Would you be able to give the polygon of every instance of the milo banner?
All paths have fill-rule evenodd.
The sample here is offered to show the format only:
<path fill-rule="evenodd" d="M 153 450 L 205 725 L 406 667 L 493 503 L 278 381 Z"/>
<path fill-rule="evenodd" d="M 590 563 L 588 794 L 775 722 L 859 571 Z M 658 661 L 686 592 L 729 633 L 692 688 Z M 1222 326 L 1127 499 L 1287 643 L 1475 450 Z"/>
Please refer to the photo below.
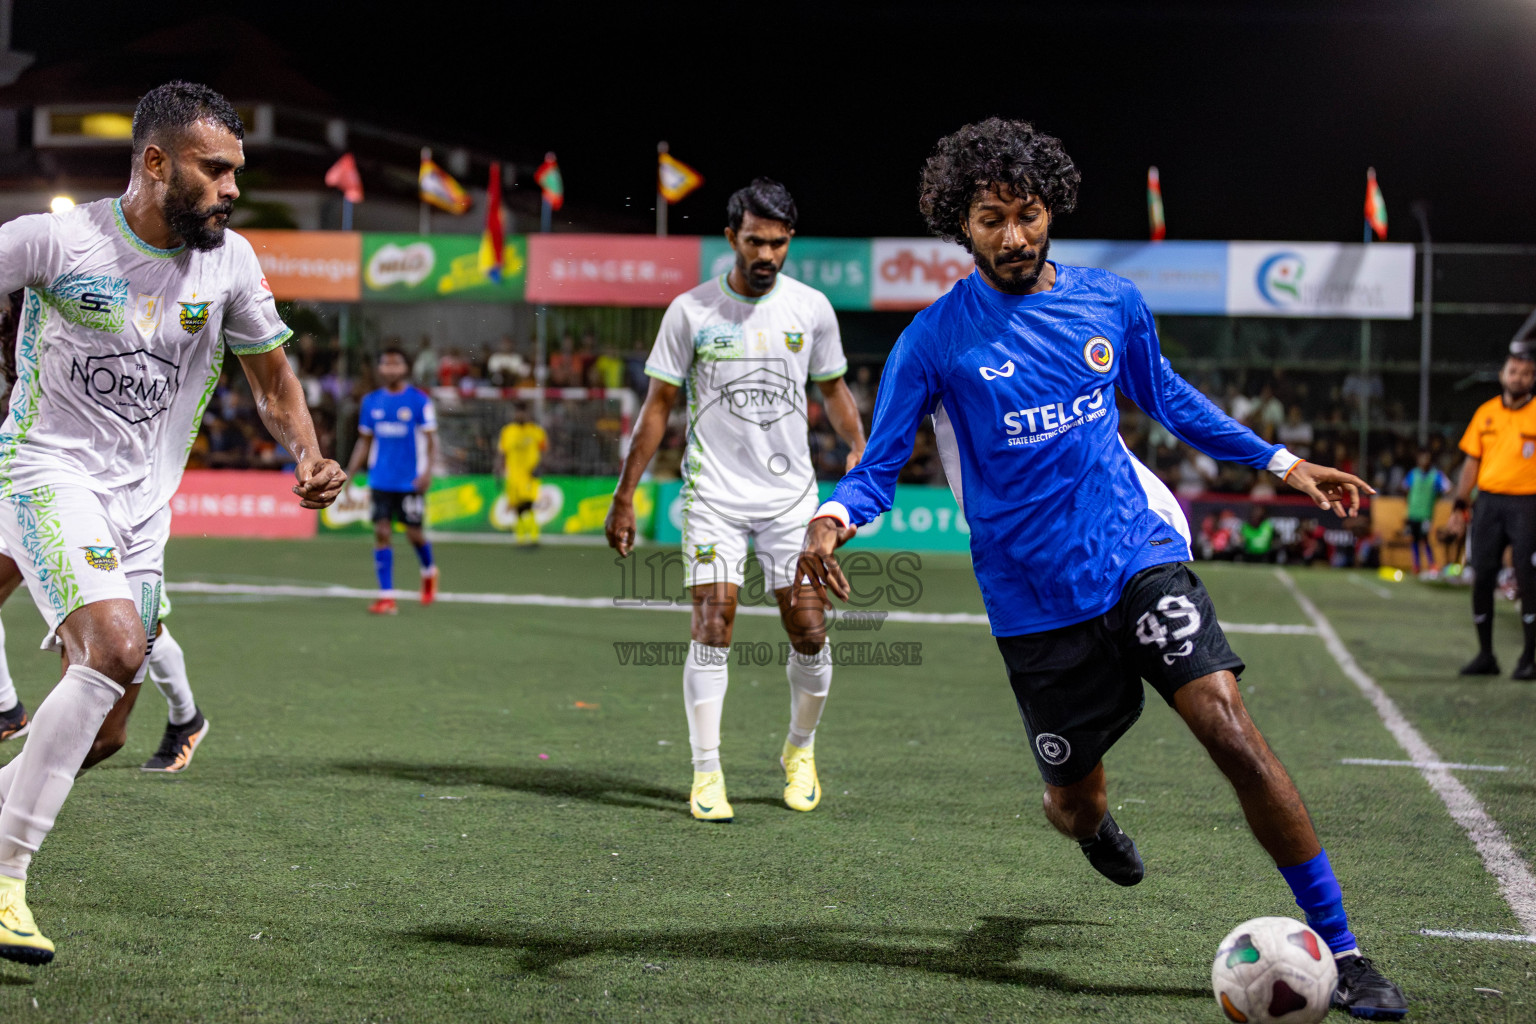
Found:
<path fill-rule="evenodd" d="M 506 240 L 501 284 L 491 282 L 479 266 L 480 237 L 476 235 L 433 235 L 362 233 L 361 300 L 413 302 L 428 300 L 455 300 L 489 302 L 517 302 L 524 298 L 527 262 L 526 237 L 510 236 Z"/>
<path fill-rule="evenodd" d="M 488 474 L 436 477 L 427 495 L 427 529 L 438 533 L 512 533 L 516 513 L 509 507 L 500 481 Z M 534 513 L 544 532 L 551 535 L 601 535 L 617 477 L 550 476 L 542 478 Z M 321 515 L 321 533 L 371 533 L 371 496 L 363 474 Z M 653 485 L 643 484 L 636 493 L 635 504 L 639 533 L 649 534 L 654 508 Z"/>
<path fill-rule="evenodd" d="M 861 527 L 847 547 L 886 550 L 908 550 L 924 552 L 970 552 L 970 531 L 948 488 L 922 485 L 897 485 L 893 508 L 872 522 Z M 657 485 L 654 531 L 646 535 L 661 544 L 679 544 L 681 540 L 682 514 L 681 483 L 674 481 Z M 828 499 L 835 484 L 821 481 L 819 488 L 821 501 Z"/>

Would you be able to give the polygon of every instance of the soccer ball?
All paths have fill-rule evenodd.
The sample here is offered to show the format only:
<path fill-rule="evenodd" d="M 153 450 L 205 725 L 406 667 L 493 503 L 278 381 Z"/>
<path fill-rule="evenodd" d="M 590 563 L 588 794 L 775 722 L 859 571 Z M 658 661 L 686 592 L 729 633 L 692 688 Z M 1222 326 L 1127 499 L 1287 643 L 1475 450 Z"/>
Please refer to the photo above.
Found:
<path fill-rule="evenodd" d="M 1331 951 L 1320 935 L 1302 922 L 1287 917 L 1263 917 L 1247 921 L 1233 929 L 1220 943 L 1212 969 L 1212 984 L 1216 1001 L 1227 1019 L 1240 1024 L 1316 1024 L 1326 1016 L 1337 981 L 1337 968 Z"/>

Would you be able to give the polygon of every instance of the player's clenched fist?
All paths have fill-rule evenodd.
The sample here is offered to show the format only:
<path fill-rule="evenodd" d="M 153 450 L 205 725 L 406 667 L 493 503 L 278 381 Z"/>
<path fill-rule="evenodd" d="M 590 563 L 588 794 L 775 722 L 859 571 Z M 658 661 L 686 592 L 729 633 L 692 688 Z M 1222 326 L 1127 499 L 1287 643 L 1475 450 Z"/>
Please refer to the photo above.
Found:
<path fill-rule="evenodd" d="M 347 483 L 348 477 L 335 460 L 312 457 L 299 462 L 295 470 L 296 484 L 291 490 L 300 497 L 302 508 L 321 509 L 330 506 Z"/>
<path fill-rule="evenodd" d="M 636 533 L 636 518 L 632 502 L 615 496 L 605 521 L 604 527 L 608 544 L 623 557 L 627 557 L 633 549 Z"/>

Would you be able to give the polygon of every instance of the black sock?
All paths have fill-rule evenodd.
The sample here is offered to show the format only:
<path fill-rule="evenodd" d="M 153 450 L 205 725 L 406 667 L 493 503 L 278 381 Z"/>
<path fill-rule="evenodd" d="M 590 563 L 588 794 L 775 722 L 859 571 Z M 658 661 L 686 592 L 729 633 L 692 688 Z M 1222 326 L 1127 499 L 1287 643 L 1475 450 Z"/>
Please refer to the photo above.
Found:
<path fill-rule="evenodd" d="M 1536 654 L 1536 615 L 1529 613 L 1523 613 L 1522 618 L 1524 646 L 1520 659 L 1521 662 L 1531 662 Z"/>
<path fill-rule="evenodd" d="M 1493 651 L 1492 642 L 1493 623 L 1491 613 L 1482 616 L 1480 621 L 1475 620 L 1480 652 L 1492 655 Z"/>
<path fill-rule="evenodd" d="M 1101 841 L 1111 840 L 1120 830 L 1106 810 L 1095 835 L 1086 839 L 1078 840 L 1080 847 L 1086 849 Z"/>

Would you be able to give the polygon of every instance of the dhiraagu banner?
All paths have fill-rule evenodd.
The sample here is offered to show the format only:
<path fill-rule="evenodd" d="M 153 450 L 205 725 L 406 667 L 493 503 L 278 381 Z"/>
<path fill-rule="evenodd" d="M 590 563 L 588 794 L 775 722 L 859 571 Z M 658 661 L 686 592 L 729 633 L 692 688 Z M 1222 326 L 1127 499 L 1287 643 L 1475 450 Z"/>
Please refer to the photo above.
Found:
<path fill-rule="evenodd" d="M 846 547 L 886 550 L 909 550 L 921 552 L 970 552 L 970 531 L 948 488 L 922 485 L 897 485 L 893 508 L 872 522 L 861 527 Z M 681 543 L 682 511 L 681 482 L 673 481 L 657 485 L 654 532 L 647 535 L 660 544 L 675 545 Z M 830 481 L 819 483 L 820 498 L 826 501 L 835 485 Z"/>
<path fill-rule="evenodd" d="M 850 239 L 798 237 L 790 242 L 788 255 L 783 270 L 785 274 L 823 292 L 836 309 L 863 310 L 871 308 L 870 277 L 870 258 L 871 244 L 869 239 Z M 703 237 L 700 266 L 701 280 L 710 280 L 730 270 L 736 256 L 722 236 Z"/>
<path fill-rule="evenodd" d="M 426 526 L 432 533 L 512 533 L 516 513 L 509 507 L 500 481 L 488 474 L 435 477 L 427 495 Z M 534 512 L 545 534 L 574 535 L 601 535 L 617 477 L 550 476 L 542 478 Z M 321 532 L 371 534 L 371 496 L 364 473 L 321 515 Z M 654 509 L 654 485 L 644 484 L 637 491 L 635 502 L 639 533 L 646 534 L 652 529 L 651 519 Z"/>

